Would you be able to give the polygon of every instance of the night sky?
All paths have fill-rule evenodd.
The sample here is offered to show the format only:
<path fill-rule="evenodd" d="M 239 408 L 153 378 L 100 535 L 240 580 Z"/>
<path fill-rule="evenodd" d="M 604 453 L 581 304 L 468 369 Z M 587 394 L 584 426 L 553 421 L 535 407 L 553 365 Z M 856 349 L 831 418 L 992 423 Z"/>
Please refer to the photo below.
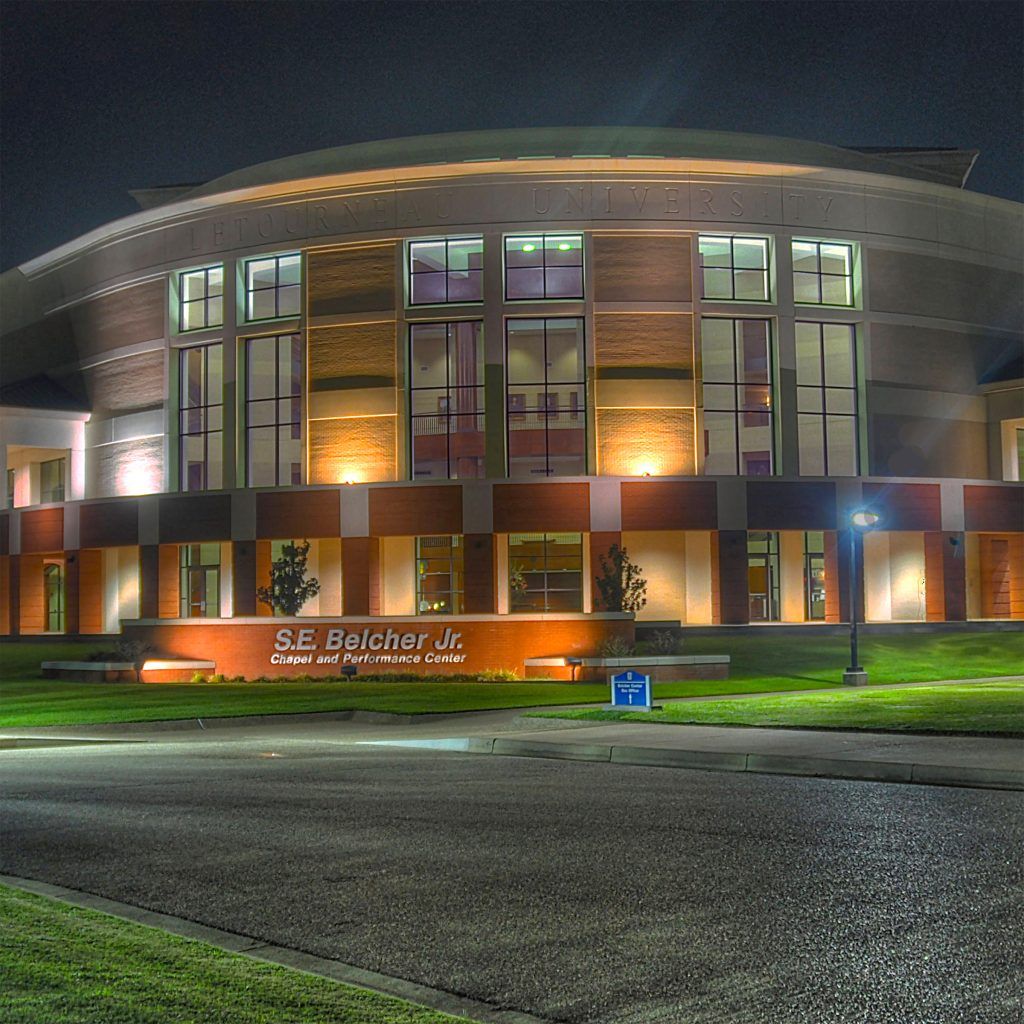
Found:
<path fill-rule="evenodd" d="M 490 3 L 75 3 L 5 0 L 0 6 L 1 265 L 6 269 L 136 208 L 127 190 L 158 184 L 206 181 L 240 167 L 289 154 L 380 138 L 488 128 L 589 124 L 659 125 L 792 136 L 841 145 L 943 146 L 981 149 L 969 186 L 977 192 L 1022 199 L 1024 78 L 1022 5 L 1014 2 L 754 3 Z"/>

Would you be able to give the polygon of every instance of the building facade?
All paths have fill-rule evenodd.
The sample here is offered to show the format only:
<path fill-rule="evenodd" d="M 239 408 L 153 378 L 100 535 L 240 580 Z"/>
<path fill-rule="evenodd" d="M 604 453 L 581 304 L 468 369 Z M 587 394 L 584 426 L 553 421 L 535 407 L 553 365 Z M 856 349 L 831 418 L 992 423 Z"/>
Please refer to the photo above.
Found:
<path fill-rule="evenodd" d="M 0 520 L 0 625 L 6 634 L 117 634 L 125 621 L 174 626 L 176 654 L 215 625 L 273 625 L 257 594 L 285 543 L 309 540 L 309 569 L 321 586 L 296 619 L 370 628 L 403 622 L 479 635 L 496 667 L 594 646 L 623 620 L 601 608 L 595 580 L 613 543 L 625 547 L 649 583 L 639 621 L 702 625 L 848 622 L 849 513 L 867 505 L 882 517 L 863 543 L 863 615 L 869 623 L 1024 619 L 1024 440 L 1022 206 L 961 189 L 971 156 L 956 152 L 862 152 L 773 138 L 653 129 L 565 129 L 463 134 L 344 147 L 258 165 L 201 186 L 139 191 L 140 210 L 4 274 L 0 463 L 7 483 Z"/>

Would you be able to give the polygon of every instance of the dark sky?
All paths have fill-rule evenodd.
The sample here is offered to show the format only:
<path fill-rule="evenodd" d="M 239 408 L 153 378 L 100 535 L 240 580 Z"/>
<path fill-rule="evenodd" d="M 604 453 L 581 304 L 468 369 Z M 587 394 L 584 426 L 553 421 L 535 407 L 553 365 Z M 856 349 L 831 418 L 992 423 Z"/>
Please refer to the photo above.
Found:
<path fill-rule="evenodd" d="M 958 146 L 982 150 L 970 183 L 975 191 L 1021 199 L 1024 156 L 1022 121 L 1022 6 L 1014 2 L 913 3 L 776 2 L 464 3 L 77 3 L 5 0 L 0 5 L 1 266 L 8 268 L 135 208 L 127 189 L 162 183 L 199 182 L 263 160 L 349 142 L 445 131 L 566 124 L 648 124 L 794 136 L 840 145 Z"/>

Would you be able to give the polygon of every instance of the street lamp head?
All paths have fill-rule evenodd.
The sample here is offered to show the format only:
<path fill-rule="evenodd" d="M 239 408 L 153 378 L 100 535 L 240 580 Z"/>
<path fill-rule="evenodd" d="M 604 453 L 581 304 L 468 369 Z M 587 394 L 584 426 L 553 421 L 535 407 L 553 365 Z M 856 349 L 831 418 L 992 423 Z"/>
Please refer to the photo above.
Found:
<path fill-rule="evenodd" d="M 879 514 L 869 509 L 858 509 L 851 513 L 850 518 L 850 523 L 855 529 L 862 530 L 867 530 L 872 528 L 879 522 L 881 518 Z"/>

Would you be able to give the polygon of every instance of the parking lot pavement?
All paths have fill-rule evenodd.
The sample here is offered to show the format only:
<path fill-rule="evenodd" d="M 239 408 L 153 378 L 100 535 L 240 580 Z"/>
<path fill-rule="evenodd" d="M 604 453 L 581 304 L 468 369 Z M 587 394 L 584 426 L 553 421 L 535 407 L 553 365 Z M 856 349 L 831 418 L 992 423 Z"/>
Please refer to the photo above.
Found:
<path fill-rule="evenodd" d="M 1018 987 L 1024 952 L 1020 923 L 1024 802 L 1018 793 L 900 786 L 453 754 L 305 740 L 229 739 L 0 752 L 0 871 L 69 886 L 556 1020 L 609 1023 L 796 1024 L 1018 1021 L 1024 1009 Z"/>

